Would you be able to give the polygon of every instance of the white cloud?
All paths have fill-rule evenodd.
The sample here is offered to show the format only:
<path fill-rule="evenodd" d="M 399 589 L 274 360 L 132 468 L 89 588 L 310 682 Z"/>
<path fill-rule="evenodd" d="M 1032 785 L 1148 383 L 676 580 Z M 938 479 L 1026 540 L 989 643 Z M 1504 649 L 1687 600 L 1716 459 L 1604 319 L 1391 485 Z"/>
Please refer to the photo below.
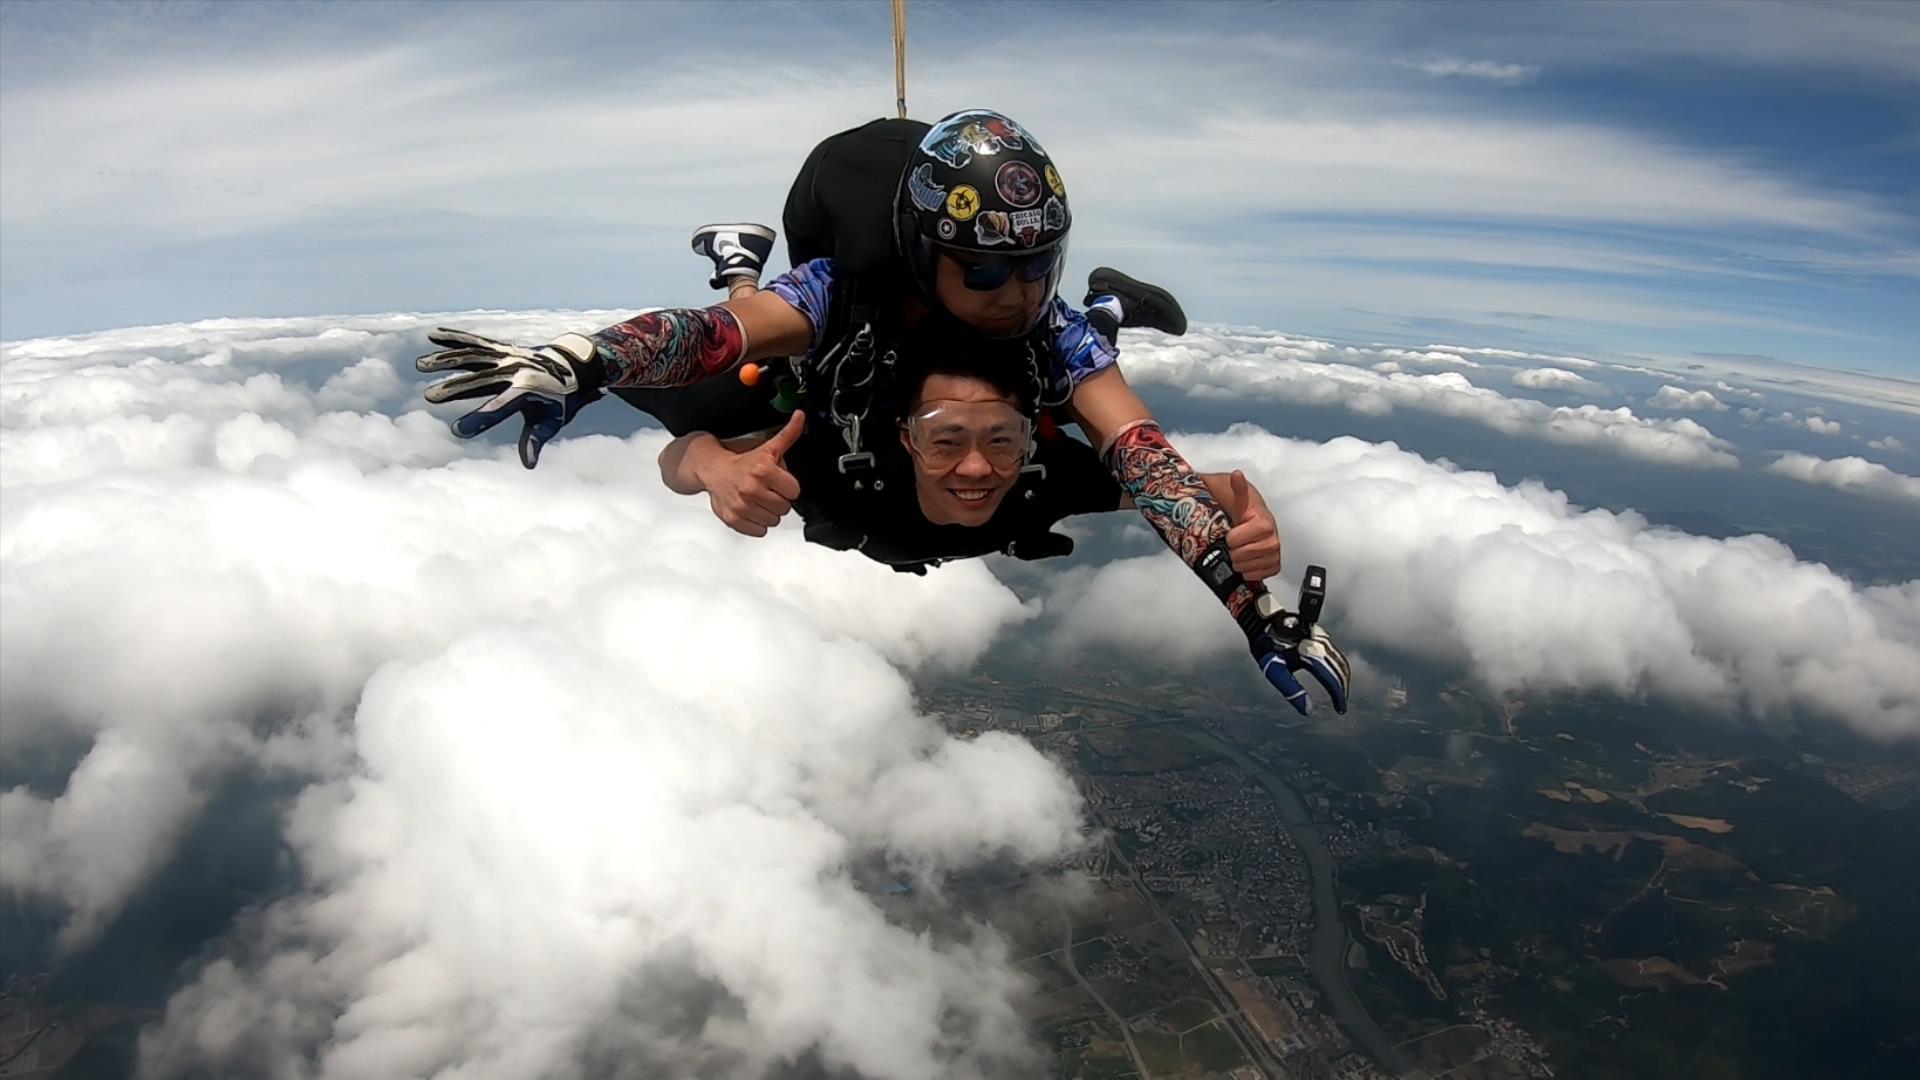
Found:
<path fill-rule="evenodd" d="M 1588 369 L 1600 367 L 1600 363 L 1582 357 L 1536 353 L 1507 349 L 1481 347 L 1477 348 L 1437 344 L 1425 346 L 1428 351 L 1439 351 L 1523 361 L 1544 361 L 1560 367 L 1570 367 Z"/>
<path fill-rule="evenodd" d="M 1920 479 L 1896 472 L 1881 464 L 1856 456 L 1828 459 L 1797 452 L 1788 452 L 1766 467 L 1767 471 L 1806 482 L 1834 487 L 1842 490 L 1888 498 L 1920 502 Z"/>
<path fill-rule="evenodd" d="M 1080 849 L 1082 820 L 1073 784 L 1025 742 L 1000 735 L 956 742 L 914 707 L 905 671 L 970 663 L 997 633 L 1031 613 L 978 562 L 917 578 L 803 543 L 793 528 L 755 542 L 720 529 L 700 501 L 667 495 L 655 480 L 660 432 L 566 439 L 529 474 L 503 441 L 461 445 L 427 412 L 325 411 L 320 402 L 395 407 L 393 370 L 437 321 L 538 340 L 593 316 L 501 314 L 341 320 L 353 333 L 323 336 L 324 320 L 229 322 L 6 346 L 0 550 L 0 699 L 13 763 L 77 741 L 84 751 L 66 776 L 0 793 L 0 883 L 67 912 L 63 944 L 84 944 L 159 870 L 222 778 L 249 771 L 311 780 L 286 826 L 303 878 L 298 891 L 235 926 L 142 1037 L 143 1066 L 154 1074 L 560 1076 L 596 1054 L 667 1075 L 750 1074 L 812 1050 L 829 1068 L 876 1076 L 1029 1072 L 1034 1065 L 1013 1005 L 1027 984 L 990 926 L 919 933 L 892 921 L 855 872 L 871 863 L 928 884 L 992 858 L 1042 866 Z"/>
<path fill-rule="evenodd" d="M 1723 380 L 1716 380 L 1712 387 L 1726 395 L 1741 398 L 1752 401 L 1764 400 L 1764 395 L 1754 390 L 1733 385 Z"/>
<path fill-rule="evenodd" d="M 1423 62 L 1399 61 L 1404 66 L 1411 67 L 1436 77 L 1460 77 L 1506 83 L 1516 83 L 1530 81 L 1538 75 L 1541 68 L 1537 66 L 1482 60 L 1437 59 Z"/>
<path fill-rule="evenodd" d="M 1885 451 L 1895 451 L 1905 449 L 1905 444 L 1897 437 L 1893 435 L 1887 435 L 1882 438 L 1870 441 L 1867 445 L 1874 449 Z"/>
<path fill-rule="evenodd" d="M 1726 411 L 1728 407 L 1707 390 L 1688 391 L 1670 384 L 1663 384 L 1659 390 L 1646 401 L 1649 405 L 1657 408 L 1673 410 L 1701 410 Z"/>
<path fill-rule="evenodd" d="M 1839 435 L 1842 431 L 1842 426 L 1839 422 L 1826 419 L 1818 414 L 1818 409 L 1809 410 L 1807 415 L 1799 416 L 1791 411 L 1784 411 L 1766 418 L 1768 422 L 1821 435 Z M 1743 416 L 1748 411 L 1742 410 Z"/>
<path fill-rule="evenodd" d="M 1511 377 L 1514 385 L 1524 388 L 1542 391 L 1569 392 L 1591 392 L 1603 390 L 1602 385 L 1573 372 L 1555 368 L 1534 368 L 1515 372 Z"/>
<path fill-rule="evenodd" d="M 1389 364 L 1444 364 L 1449 353 L 1381 347 L 1336 347 L 1324 342 L 1261 331 L 1196 328 L 1177 340 L 1151 332 L 1129 333 L 1123 348 L 1128 379 L 1138 382 L 1158 382 L 1200 397 L 1240 400 L 1264 398 L 1297 404 L 1338 405 L 1366 415 L 1384 415 L 1400 407 L 1456 417 L 1516 436 L 1594 448 L 1642 460 L 1692 467 L 1737 468 L 1730 444 L 1690 418 L 1658 419 L 1639 417 L 1626 407 L 1609 409 L 1594 405 L 1553 406 L 1475 386 L 1459 373 L 1409 374 L 1395 368 L 1361 366 L 1387 356 Z"/>
<path fill-rule="evenodd" d="M 1710 709 L 1736 702 L 1759 712 L 1793 711 L 1831 717 L 1879 737 L 1920 737 L 1920 581 L 1862 588 L 1820 564 L 1799 561 L 1784 544 L 1760 535 L 1710 539 L 1650 525 L 1636 514 L 1580 509 L 1562 494 L 1532 482 L 1506 487 L 1491 475 L 1429 462 L 1395 447 L 1343 437 L 1321 445 L 1275 437 L 1249 424 L 1222 435 L 1176 434 L 1175 441 L 1201 469 L 1244 468 L 1271 502 L 1314 507 L 1286 524 L 1290 565 L 1321 562 L 1330 570 L 1328 613 L 1338 638 L 1359 647 L 1376 644 L 1466 665 L 1495 689 L 1603 688 L 1623 694 L 1656 693 Z M 1053 608 L 1057 648 L 1098 642 L 1154 655 L 1168 639 L 1130 640 L 1127 619 L 1113 619 L 1104 598 L 1170 589 L 1188 571 L 1169 556 L 1111 563 Z M 1186 650 L 1244 648 L 1212 632 Z"/>
<path fill-rule="evenodd" d="M 1425 350 L 1409 350 L 1395 347 L 1375 345 L 1370 350 L 1392 361 L 1426 367 L 1454 367 L 1472 369 L 1481 368 L 1481 363 L 1467 359 L 1456 352 L 1430 347 Z"/>
<path fill-rule="evenodd" d="M 1691 379 L 1727 377 L 1785 395 L 1812 398 L 1920 415 L 1920 380 L 1860 371 L 1815 367 L 1787 362 L 1765 356 L 1694 353 L 1681 355 L 1640 357 L 1654 363 L 1668 363 L 1668 373 Z M 1761 400 L 1762 394 L 1750 387 L 1751 400 Z"/>
<path fill-rule="evenodd" d="M 906 672 L 972 662 L 996 635 L 1034 615 L 979 562 L 916 578 L 802 543 L 790 528 L 759 542 L 735 536 L 655 481 L 659 432 L 564 439 L 529 474 L 503 439 L 463 445 L 413 402 L 418 383 L 399 374 L 436 323 L 532 342 L 610 320 L 608 312 L 480 312 L 294 320 L 232 320 L 6 344 L 0 361 L 0 699 L 10 763 L 74 742 L 85 748 L 66 776 L 0 793 L 0 885 L 65 910 L 68 946 L 94 936 L 166 862 L 220 780 L 245 771 L 307 781 L 283 836 L 302 874 L 296 890 L 236 922 L 141 1037 L 150 1074 L 556 1076 L 602 1061 L 657 1075 L 750 1075 L 807 1053 L 854 1075 L 1025 1075 L 1034 1069 L 1013 1005 L 1028 986 L 990 926 L 912 932 L 862 886 L 869 866 L 929 883 L 996 858 L 1041 867 L 1082 849 L 1080 804 L 1067 777 L 1023 741 L 994 735 L 957 742 L 914 707 Z M 1878 734 L 1920 732 L 1920 584 L 1859 589 L 1760 536 L 1708 541 L 1598 510 L 1347 438 L 1317 447 L 1246 430 L 1179 438 L 1197 464 L 1246 464 L 1270 500 L 1317 507 L 1288 526 L 1294 559 L 1330 552 L 1340 633 L 1464 663 L 1491 685 L 1614 689 L 1836 717 Z M 1646 422 L 1625 410 L 1551 409 L 1473 388 L 1459 372 L 1382 376 L 1363 367 L 1385 356 L 1277 335 L 1196 333 L 1178 345 L 1129 339 L 1129 364 L 1219 392 L 1308 394 L 1355 409 L 1429 408 L 1520 434 L 1704 464 L 1721 451 L 1704 427 Z M 1134 623 L 1100 605 L 1158 587 L 1195 594 L 1187 570 L 1165 555 L 1065 573 L 1047 599 L 1063 649 Z M 1172 604 L 1185 658 L 1241 647 L 1215 607 Z"/>

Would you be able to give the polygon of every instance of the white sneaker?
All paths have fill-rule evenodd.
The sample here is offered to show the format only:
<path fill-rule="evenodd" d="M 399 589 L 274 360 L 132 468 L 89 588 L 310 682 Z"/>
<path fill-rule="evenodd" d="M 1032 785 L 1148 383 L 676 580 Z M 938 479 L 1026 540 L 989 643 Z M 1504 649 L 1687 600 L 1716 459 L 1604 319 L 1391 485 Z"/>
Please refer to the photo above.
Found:
<path fill-rule="evenodd" d="M 717 289 L 729 289 L 742 281 L 757 285 L 765 264 L 772 252 L 777 232 L 768 227 L 754 223 L 709 224 L 697 229 L 692 238 L 692 250 L 711 259 L 716 269 L 710 280 L 710 286 Z"/>

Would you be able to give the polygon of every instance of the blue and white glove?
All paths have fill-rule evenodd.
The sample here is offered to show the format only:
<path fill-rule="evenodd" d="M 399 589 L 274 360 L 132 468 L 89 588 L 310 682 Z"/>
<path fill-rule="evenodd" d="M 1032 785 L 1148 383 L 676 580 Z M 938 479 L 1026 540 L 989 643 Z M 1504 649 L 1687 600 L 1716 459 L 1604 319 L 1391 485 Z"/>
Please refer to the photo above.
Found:
<path fill-rule="evenodd" d="M 433 404 L 487 397 L 481 406 L 451 421 L 450 428 L 459 438 L 474 438 L 516 413 L 525 420 L 518 447 L 521 461 L 528 470 L 535 467 L 542 447 L 587 404 L 599 397 L 604 374 L 592 340 L 580 334 L 567 334 L 546 346 L 527 348 L 456 330 L 441 328 L 429 335 L 430 341 L 444 348 L 416 359 L 416 369 L 423 373 L 464 372 L 428 385 L 423 396 Z"/>
<path fill-rule="evenodd" d="M 1276 625 L 1275 632 L 1263 632 L 1250 637 L 1250 649 L 1267 679 L 1300 714 L 1309 715 L 1308 692 L 1295 673 L 1305 670 L 1324 688 L 1337 714 L 1347 713 L 1350 665 L 1342 652 L 1321 627 L 1312 625 L 1296 640 L 1289 640 L 1290 632 Z M 1298 619 L 1293 613 L 1280 611 L 1280 620 Z"/>

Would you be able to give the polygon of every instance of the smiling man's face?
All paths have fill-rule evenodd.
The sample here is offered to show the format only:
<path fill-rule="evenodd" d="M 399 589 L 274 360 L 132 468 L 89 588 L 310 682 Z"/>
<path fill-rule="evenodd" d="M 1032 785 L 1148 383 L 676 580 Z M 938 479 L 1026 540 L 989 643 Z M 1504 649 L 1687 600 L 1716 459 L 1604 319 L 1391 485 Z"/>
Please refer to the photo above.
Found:
<path fill-rule="evenodd" d="M 899 433 L 914 463 L 916 491 L 922 512 L 931 523 L 973 526 L 986 524 L 1016 483 L 1032 429 L 1013 398 L 980 379 L 938 373 L 927 378 Z"/>

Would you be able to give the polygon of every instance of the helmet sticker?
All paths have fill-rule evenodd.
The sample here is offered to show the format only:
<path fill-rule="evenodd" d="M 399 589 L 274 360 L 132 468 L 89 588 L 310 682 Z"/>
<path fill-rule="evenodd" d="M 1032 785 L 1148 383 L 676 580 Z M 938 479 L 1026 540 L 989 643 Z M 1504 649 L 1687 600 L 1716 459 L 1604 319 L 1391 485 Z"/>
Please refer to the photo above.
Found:
<path fill-rule="evenodd" d="M 973 156 L 970 150 L 956 139 L 951 137 L 927 147 L 927 152 L 948 166 L 954 168 L 962 168 L 971 162 Z"/>
<path fill-rule="evenodd" d="M 1017 235 L 1022 246 L 1030 247 L 1034 245 L 1042 228 L 1043 216 L 1040 209 L 1029 209 L 1014 212 L 1011 216 L 1012 232 Z"/>
<path fill-rule="evenodd" d="M 980 214 L 975 222 L 977 242 L 983 246 L 1014 243 L 1010 233 L 1009 215 L 1000 211 L 987 211 Z"/>
<path fill-rule="evenodd" d="M 910 173 L 908 184 L 911 197 L 914 204 L 921 209 L 929 212 L 939 210 L 946 196 L 946 189 L 935 183 L 932 178 L 933 166 L 929 163 L 922 163 Z"/>
<path fill-rule="evenodd" d="M 1048 198 L 1044 208 L 1044 228 L 1051 230 L 1060 230 L 1066 228 L 1066 216 L 1064 204 L 1057 198 Z"/>
<path fill-rule="evenodd" d="M 957 233 L 957 224 L 950 218 L 942 217 L 937 222 L 936 231 L 940 239 L 944 241 L 951 241 Z"/>
<path fill-rule="evenodd" d="M 1039 201 L 1042 193 L 1040 177 L 1032 166 L 1023 161 L 1009 161 L 998 169 L 995 176 L 995 186 L 999 195 L 1011 205 L 1022 208 L 1030 207 Z"/>
<path fill-rule="evenodd" d="M 952 168 L 965 168 L 976 155 L 994 156 L 1003 150 L 1020 150 L 1031 147 L 1038 152 L 1038 146 L 1018 124 L 1007 118 L 986 110 L 969 110 L 946 118 L 932 127 L 920 143 L 920 149 Z"/>
<path fill-rule="evenodd" d="M 1000 141 L 991 134 L 986 127 L 978 123 L 969 123 L 960 129 L 958 136 L 961 142 L 974 152 L 988 156 L 997 155 L 1002 147 Z"/>
<path fill-rule="evenodd" d="M 1048 186 L 1055 196 L 1064 198 L 1066 194 L 1063 183 L 1055 167 L 1050 163 L 1044 167 L 1044 175 Z"/>
<path fill-rule="evenodd" d="M 1019 125 L 1008 118 L 996 115 L 985 118 L 981 124 L 985 131 L 1008 149 L 1017 150 L 1024 149 L 1023 132 Z M 994 151 L 982 151 L 990 154 Z"/>
<path fill-rule="evenodd" d="M 971 185 L 956 185 L 946 197 L 945 206 L 947 214 L 957 221 L 964 222 L 973 218 L 980 208 L 979 194 Z"/>

